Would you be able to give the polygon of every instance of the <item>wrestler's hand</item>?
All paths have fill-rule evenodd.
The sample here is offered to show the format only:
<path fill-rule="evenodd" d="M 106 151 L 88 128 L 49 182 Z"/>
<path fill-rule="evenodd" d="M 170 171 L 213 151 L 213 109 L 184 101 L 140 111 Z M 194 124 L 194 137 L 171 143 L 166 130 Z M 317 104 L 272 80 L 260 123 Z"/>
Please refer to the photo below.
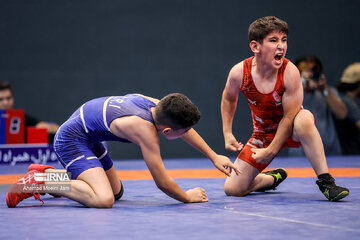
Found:
<path fill-rule="evenodd" d="M 187 191 L 186 192 L 187 196 L 188 194 L 188 199 L 187 203 L 204 202 L 208 202 L 208 199 L 204 189 L 197 187 L 198 188 L 191 189 Z"/>
<path fill-rule="evenodd" d="M 274 157 L 274 155 L 273 154 L 269 152 L 267 148 L 251 148 L 252 154 L 252 158 L 258 163 L 262 164 L 266 164 L 270 162 Z"/>
<path fill-rule="evenodd" d="M 221 155 L 215 155 L 217 156 L 213 159 L 212 160 L 215 167 L 222 172 L 228 176 L 230 176 L 232 170 L 234 170 L 236 174 L 237 175 L 241 173 L 241 172 L 231 161 L 228 157 Z"/>
<path fill-rule="evenodd" d="M 235 151 L 239 151 L 243 148 L 243 144 L 240 142 L 238 142 L 232 133 L 231 133 L 224 135 L 225 141 L 225 148 L 226 150 Z"/>

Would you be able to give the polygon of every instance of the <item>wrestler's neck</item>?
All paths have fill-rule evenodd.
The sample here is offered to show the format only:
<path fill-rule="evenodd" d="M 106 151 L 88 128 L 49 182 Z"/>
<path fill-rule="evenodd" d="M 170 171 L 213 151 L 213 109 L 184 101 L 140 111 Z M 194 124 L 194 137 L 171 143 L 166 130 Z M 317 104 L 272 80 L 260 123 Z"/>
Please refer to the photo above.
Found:
<path fill-rule="evenodd" d="M 253 77 L 256 76 L 257 79 L 267 81 L 272 81 L 277 78 L 278 70 L 278 68 L 275 68 L 271 63 L 267 63 L 266 61 L 261 60 L 261 58 L 256 56 L 253 58 L 251 70 Z"/>

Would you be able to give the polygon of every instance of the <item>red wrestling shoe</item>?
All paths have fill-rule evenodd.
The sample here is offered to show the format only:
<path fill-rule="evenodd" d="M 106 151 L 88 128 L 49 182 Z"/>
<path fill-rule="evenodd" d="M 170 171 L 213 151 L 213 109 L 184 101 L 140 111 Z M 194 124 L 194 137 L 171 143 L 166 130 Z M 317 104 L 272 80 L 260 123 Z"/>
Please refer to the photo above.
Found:
<path fill-rule="evenodd" d="M 28 169 L 28 171 L 36 170 L 43 173 L 47 169 L 55 169 L 54 167 L 47 165 L 35 164 L 31 164 Z M 56 194 L 50 193 L 49 194 L 56 198 L 60 198 L 61 196 Z M 41 193 L 40 195 L 45 195 L 45 193 Z"/>
<path fill-rule="evenodd" d="M 9 208 L 13 208 L 17 206 L 20 202 L 30 197 L 34 196 L 35 198 L 36 199 L 41 201 L 43 203 L 40 205 L 31 205 L 34 206 L 41 206 L 45 203 L 40 199 L 40 195 L 37 191 L 31 192 L 20 192 L 21 187 L 26 185 L 33 186 L 37 184 L 44 184 L 44 182 L 37 182 L 35 179 L 35 173 L 39 173 L 40 172 L 36 170 L 32 170 L 27 173 L 26 173 L 24 177 L 20 179 L 11 186 L 6 196 L 6 201 L 7 205 Z"/>
<path fill-rule="evenodd" d="M 30 171 L 34 170 L 38 171 L 42 173 L 46 171 L 45 170 L 50 168 L 51 169 L 55 169 L 54 167 L 46 165 L 36 164 L 31 164 L 28 169 L 28 171 Z"/>

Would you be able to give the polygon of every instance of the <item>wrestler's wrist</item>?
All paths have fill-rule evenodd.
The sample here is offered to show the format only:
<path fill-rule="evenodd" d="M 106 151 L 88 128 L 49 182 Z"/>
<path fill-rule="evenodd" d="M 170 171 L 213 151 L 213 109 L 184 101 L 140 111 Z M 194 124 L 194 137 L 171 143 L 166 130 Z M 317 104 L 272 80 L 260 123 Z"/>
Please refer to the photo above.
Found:
<path fill-rule="evenodd" d="M 266 153 L 268 157 L 268 158 L 272 158 L 275 157 L 278 151 L 277 151 L 274 149 L 270 147 L 269 147 L 267 148 L 266 149 Z"/>
<path fill-rule="evenodd" d="M 210 161 L 214 163 L 214 165 L 217 159 L 218 155 L 217 153 L 216 155 L 215 151 L 213 154 L 207 155 L 208 159 L 210 159 Z"/>
<path fill-rule="evenodd" d="M 232 131 L 224 131 L 223 134 L 225 139 L 230 138 L 234 137 L 233 136 L 233 135 Z"/>

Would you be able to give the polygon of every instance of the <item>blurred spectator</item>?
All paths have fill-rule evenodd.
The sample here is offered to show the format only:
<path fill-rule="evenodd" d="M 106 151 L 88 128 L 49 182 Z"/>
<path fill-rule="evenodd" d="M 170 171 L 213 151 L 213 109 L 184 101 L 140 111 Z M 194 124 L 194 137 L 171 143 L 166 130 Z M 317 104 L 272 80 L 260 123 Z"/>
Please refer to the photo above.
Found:
<path fill-rule="evenodd" d="M 360 155 L 360 104 L 359 106 L 360 98 L 360 62 L 357 62 L 350 65 L 345 69 L 342 75 L 340 85 L 339 83 L 338 88 L 339 94 L 343 101 L 347 107 L 348 111 L 346 117 L 342 120 L 337 120 L 336 125 L 338 132 L 339 137 L 343 152 L 343 154 L 350 155 Z"/>
<path fill-rule="evenodd" d="M 29 115 L 28 115 L 25 110 L 25 125 L 26 127 L 33 126 L 40 128 L 45 128 L 48 130 L 49 136 L 49 142 L 52 143 L 54 135 L 59 127 L 58 124 L 41 121 Z M 11 86 L 9 83 L 0 81 L 0 109 L 12 109 L 14 104 L 14 98 L 12 92 Z"/>
<path fill-rule="evenodd" d="M 328 86 L 326 77 L 322 72 L 322 63 L 315 55 L 306 55 L 294 61 L 299 70 L 303 81 L 304 93 L 303 107 L 309 110 L 313 113 L 315 120 L 315 124 L 319 132 L 323 142 L 326 155 L 341 155 L 342 152 L 334 121 L 334 117 L 338 119 L 344 119 L 347 113 L 347 108 L 338 95 L 336 90 L 333 88 Z M 299 156 L 305 155 L 303 149 L 304 148 L 293 148 L 289 150 L 289 154 L 294 156 L 298 155 Z"/>

